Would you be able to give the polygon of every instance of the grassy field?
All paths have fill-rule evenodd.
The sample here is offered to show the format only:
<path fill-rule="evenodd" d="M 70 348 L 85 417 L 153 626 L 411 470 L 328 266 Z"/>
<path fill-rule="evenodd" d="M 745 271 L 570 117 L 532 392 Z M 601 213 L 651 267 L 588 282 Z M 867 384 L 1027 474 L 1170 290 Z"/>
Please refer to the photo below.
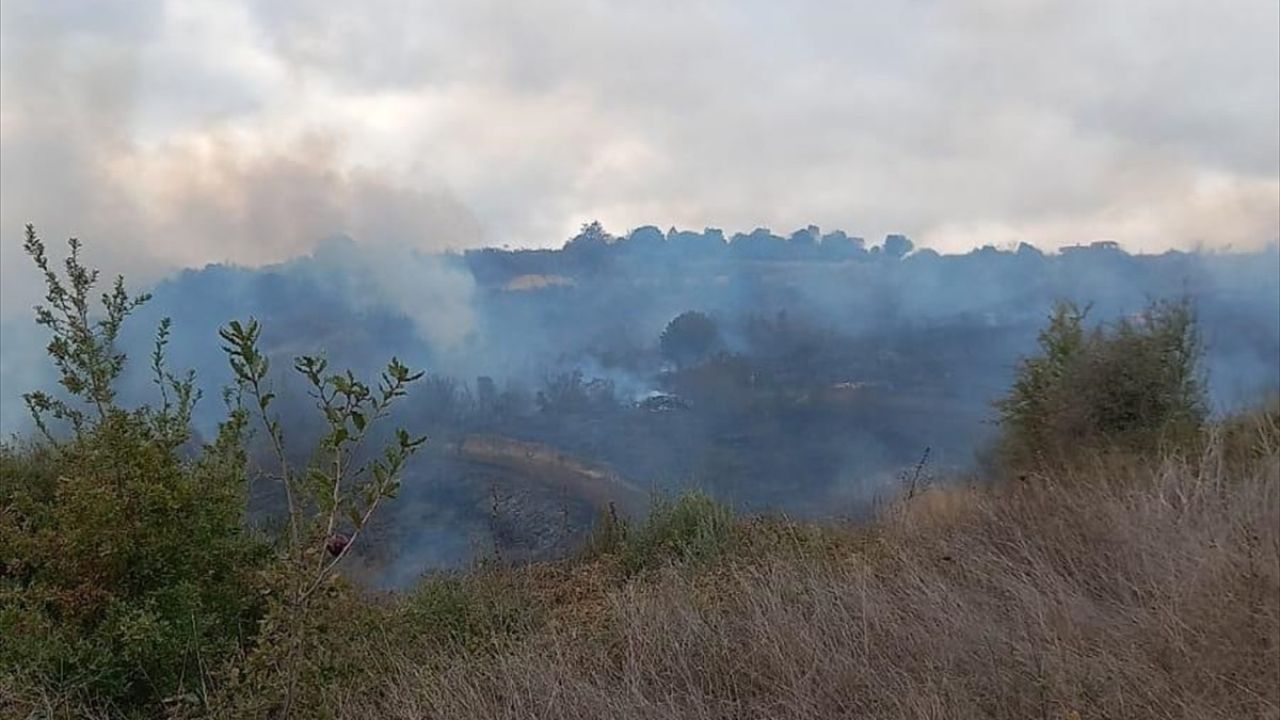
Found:
<path fill-rule="evenodd" d="M 410 595 L 373 602 L 334 588 L 325 622 L 344 626 L 328 640 L 327 658 L 311 664 L 298 706 L 306 716 L 414 718 L 956 718 L 1280 718 L 1280 435 L 1273 412 L 1218 431 L 1197 451 L 1155 461 L 1101 453 L 1056 473 L 1003 484 L 959 484 L 928 489 L 890 507 L 870 526 L 796 524 L 781 518 L 732 518 L 705 498 L 690 495 L 658 508 L 648 526 L 630 530 L 606 526 L 581 557 L 559 563 L 477 569 L 428 579 Z M 223 697 L 227 714 L 254 715 L 262 694 Z"/>

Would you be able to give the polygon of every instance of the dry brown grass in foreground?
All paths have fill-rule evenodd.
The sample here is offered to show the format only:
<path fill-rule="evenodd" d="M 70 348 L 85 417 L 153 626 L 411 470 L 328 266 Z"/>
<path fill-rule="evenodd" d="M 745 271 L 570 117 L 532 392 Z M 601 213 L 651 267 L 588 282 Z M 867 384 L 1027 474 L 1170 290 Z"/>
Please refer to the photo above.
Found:
<path fill-rule="evenodd" d="M 774 538 L 697 569 L 670 568 L 572 597 L 540 631 L 495 651 L 474 652 L 435 672 L 391 645 L 373 643 L 389 673 L 372 686 L 330 698 L 330 707 L 345 718 L 958 718 L 1280 718 L 1280 459 L 1273 444 L 1228 468 L 1217 444 L 1194 463 L 1172 458 L 1156 465 L 1113 461 L 1008 487 L 932 490 L 893 512 L 872 531 L 823 531 L 818 541 L 812 529 L 758 529 Z M 572 623 L 575 606 L 592 616 L 590 622 Z"/>

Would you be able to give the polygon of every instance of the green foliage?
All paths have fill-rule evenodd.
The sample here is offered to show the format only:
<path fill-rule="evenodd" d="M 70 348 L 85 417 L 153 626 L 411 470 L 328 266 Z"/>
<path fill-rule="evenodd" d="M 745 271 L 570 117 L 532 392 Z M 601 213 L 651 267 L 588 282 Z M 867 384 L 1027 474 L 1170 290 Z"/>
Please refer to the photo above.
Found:
<path fill-rule="evenodd" d="M 52 335 L 48 349 L 65 394 L 29 393 L 25 397 L 43 441 L 0 446 L 0 692 L 55 698 L 76 714 L 323 717 L 335 714 L 332 689 L 367 690 L 388 667 L 368 657 L 385 648 L 435 671 L 448 663 L 500 650 L 539 627 L 548 613 L 529 574 L 509 567 L 433 576 L 397 602 L 372 603 L 336 574 L 381 504 L 396 496 L 405 467 L 426 441 L 402 428 L 382 429 L 395 405 L 422 376 L 394 358 L 374 383 L 329 368 L 323 358 L 305 355 L 293 361 L 326 424 L 307 465 L 295 468 L 274 403 L 270 360 L 260 349 L 262 330 L 256 321 L 232 322 L 219 332 L 237 383 L 229 395 L 230 413 L 212 444 L 192 448 L 189 419 L 200 397 L 191 374 L 175 375 L 164 366 L 170 324 L 160 322 L 150 365 L 159 396 L 158 405 L 126 409 L 118 404 L 114 385 L 127 359 L 115 346 L 123 322 L 148 296 L 130 297 L 119 278 L 96 309 L 92 293 L 98 274 L 79 263 L 79 243 L 72 240 L 62 275 L 52 270 L 43 243 L 28 226 L 26 248 L 46 282 L 46 300 L 35 317 Z M 1085 310 L 1061 304 L 1040 336 L 1040 353 L 1024 361 L 1009 395 L 1000 402 L 1003 460 L 1020 471 L 1065 459 L 1082 449 L 1113 447 L 1143 453 L 1199 435 L 1206 415 L 1194 318 L 1186 303 L 1156 303 L 1138 316 L 1105 327 L 1085 328 Z M 618 562 L 566 565 L 560 578 L 594 578 L 592 566 L 608 567 L 604 582 L 645 582 L 646 571 L 786 552 L 821 556 L 839 541 L 782 521 L 735 526 L 730 510 L 701 492 L 656 501 L 646 521 L 634 526 L 611 512 L 598 524 L 585 558 L 610 556 Z M 274 546 L 245 529 L 246 436 L 253 423 L 274 452 L 286 500 L 287 528 Z M 1267 412 L 1225 423 L 1222 430 L 1227 458 L 1274 454 L 1279 416 L 1273 404 Z M 674 319 L 663 337 L 663 352 L 680 363 L 704 358 L 717 341 L 714 322 L 698 312 Z M 572 376 L 557 397 L 591 397 Z M 564 599 L 577 595 L 561 583 L 546 594 Z M 0 713 L 13 701 L 0 696 Z"/>
<path fill-rule="evenodd" d="M 117 405 L 114 384 L 127 359 L 114 345 L 123 322 L 147 297 L 130 298 L 118 278 L 111 293 L 101 296 L 102 317 L 94 316 L 90 294 L 99 274 L 79 263 L 79 244 L 73 239 L 63 278 L 51 270 L 41 240 L 28 225 L 26 249 L 46 279 L 48 304 L 36 308 L 37 321 L 52 332 L 48 353 L 58 369 L 66 398 L 32 392 L 25 397 L 46 442 L 38 445 L 8 445 L 0 453 L 0 635 L 0 666 L 21 676 L 23 682 L 57 694 L 91 699 L 93 705 L 122 711 L 151 706 L 164 697 L 199 689 L 206 669 L 229 655 L 243 634 L 251 631 L 262 608 L 252 588 L 252 573 L 266 561 L 264 545 L 244 530 L 241 520 L 246 495 L 241 442 L 243 416 L 233 413 L 215 440 L 193 459 L 178 450 L 190 437 L 187 421 L 198 397 L 189 374 L 179 380 L 163 368 L 169 323 L 162 322 L 151 364 L 163 396 L 161 406 L 125 410 Z"/>
<path fill-rule="evenodd" d="M 323 655 L 333 625 L 326 623 L 322 590 L 336 581 L 335 568 L 350 554 L 381 503 L 397 496 L 404 467 L 427 440 L 398 427 L 381 445 L 381 452 L 364 453 L 364 446 L 397 401 L 406 396 L 408 386 L 424 377 L 393 357 L 375 385 L 357 379 L 352 372 L 329 373 L 325 358 L 304 355 L 295 359 L 293 368 L 304 377 L 326 427 L 307 467 L 298 470 L 290 463 L 282 423 L 272 409 L 275 396 L 270 380 L 270 360 L 258 347 L 262 328 L 252 319 L 246 322 L 233 321 L 219 331 L 236 381 L 235 403 L 258 421 L 268 438 L 280 467 L 276 478 L 285 488 L 288 535 L 282 556 L 265 580 L 270 605 L 244 682 L 265 690 L 260 694 L 277 699 L 270 707 L 270 714 L 287 717 L 297 710 L 294 701 L 308 690 L 303 685 L 325 675 L 315 669 L 317 651 Z"/>
<path fill-rule="evenodd" d="M 305 613 L 277 599 L 290 589 L 294 577 L 276 563 L 265 575 L 261 589 L 272 597 L 257 628 L 257 635 L 241 654 L 214 671 L 211 696 L 204 708 L 194 708 L 196 717 L 241 718 L 286 717 L 322 718 L 333 716 L 333 709 L 325 704 L 326 691 L 332 687 L 357 687 L 374 679 L 381 666 L 362 651 L 373 637 L 386 633 L 395 633 L 393 609 L 370 602 L 360 589 L 335 576 L 330 578 L 310 597 Z"/>
<path fill-rule="evenodd" d="M 132 298 L 126 291 L 122 277 L 117 276 L 111 291 L 100 296 L 101 316 L 92 318 L 92 291 L 100 273 L 80 263 L 80 242 L 73 238 L 69 241 L 70 251 L 63 264 L 65 279 L 50 267 L 45 247 L 32 225 L 26 225 L 24 248 L 45 280 L 47 304 L 35 307 L 36 322 L 50 331 L 51 338 L 46 350 L 59 373 L 59 383 L 71 397 L 60 398 L 38 390 L 23 395 L 37 428 L 50 442 L 57 442 L 49 419 L 69 425 L 77 439 L 107 420 L 109 414 L 120 410 L 115 404 L 115 382 L 124 367 L 126 356 L 115 347 L 122 324 L 132 312 L 151 298 L 147 293 Z M 154 439 L 171 449 L 188 440 L 190 415 L 199 397 L 191 371 L 178 378 L 164 368 L 164 350 L 168 342 L 170 320 L 163 318 L 158 329 L 151 368 L 163 402 L 158 410 L 144 405 L 133 412 L 153 426 Z"/>
<path fill-rule="evenodd" d="M 413 437 L 403 428 L 397 428 L 392 439 L 384 443 L 380 452 L 367 459 L 360 452 L 377 423 L 387 417 L 394 402 L 406 395 L 408 386 L 424 377 L 393 357 L 375 386 L 357 379 L 351 371 L 327 374 L 327 360 L 317 356 L 296 357 L 293 368 L 306 379 L 312 396 L 327 425 L 310 466 L 300 471 L 290 465 L 280 418 L 271 411 L 275 396 L 269 379 L 270 361 L 258 348 L 262 327 L 252 318 L 246 323 L 232 321 L 219 332 L 236 380 L 238 406 L 252 407 L 251 414 L 259 420 L 279 461 L 279 476 L 286 494 L 289 534 L 288 553 L 294 562 L 305 563 L 319 557 L 316 568 L 298 589 L 296 600 L 303 600 L 347 554 L 381 502 L 397 495 L 404 466 L 426 441 L 426 437 Z M 337 530 L 344 526 L 351 532 L 335 544 Z M 310 523 L 303 515 L 310 509 Z M 333 556 L 326 561 L 323 551 Z"/>
<path fill-rule="evenodd" d="M 519 584 L 517 575 L 502 570 L 490 571 L 480 569 L 464 574 L 444 574 L 427 577 L 411 594 L 403 611 L 403 621 L 419 639 L 449 650 L 475 651 L 487 648 L 493 649 L 506 640 L 522 636 L 535 626 L 537 620 L 536 603 Z"/>
<path fill-rule="evenodd" d="M 615 504 L 610 502 L 606 512 L 601 513 L 594 524 L 582 550 L 582 555 L 589 558 L 604 555 L 618 555 L 625 551 L 627 541 L 632 534 L 631 525 L 626 518 L 619 515 Z"/>
<path fill-rule="evenodd" d="M 672 499 L 656 498 L 646 521 L 635 528 L 611 512 L 598 522 L 587 550 L 589 555 L 609 554 L 618 557 L 627 573 L 637 573 L 670 564 L 699 564 L 719 557 L 727 548 L 732 537 L 733 519 L 731 510 L 703 492 L 689 491 Z"/>
<path fill-rule="evenodd" d="M 1230 465 L 1236 466 L 1277 454 L 1280 450 L 1280 395 L 1273 394 L 1250 410 L 1239 412 L 1225 418 L 1212 429 L 1216 432 L 1207 433 L 1209 440 L 1218 439 L 1224 461 Z"/>
<path fill-rule="evenodd" d="M 326 431 L 308 467 L 296 471 L 288 461 L 280 419 L 273 414 L 269 359 L 258 347 L 261 330 L 256 322 L 232 322 L 220 332 L 237 382 L 228 393 L 230 412 L 213 444 L 191 448 L 191 414 L 200 397 L 193 374 L 173 375 L 164 364 L 171 323 L 160 322 L 150 363 L 161 401 L 129 410 L 118 406 L 115 385 L 127 359 L 115 346 L 123 323 L 149 296 L 130 297 L 119 277 L 95 313 L 92 292 L 99 275 L 79 262 L 80 243 L 72 239 L 62 276 L 51 268 L 43 242 L 28 225 L 25 248 L 46 281 L 46 303 L 36 308 L 36 321 L 52 333 L 48 349 L 66 395 L 32 392 L 24 396 L 44 443 L 0 448 L 0 638 L 0 685 L 36 696 L 61 698 L 79 711 L 114 714 L 183 713 L 206 706 L 210 692 L 224 696 L 238 687 L 260 688 L 266 711 L 288 717 L 299 682 L 325 679 L 330 649 L 345 595 L 334 572 L 382 502 L 395 496 L 406 464 L 426 440 L 399 428 L 379 435 L 379 452 L 364 452 L 364 445 L 410 385 L 424 376 L 393 358 L 377 383 L 364 383 L 349 372 L 328 373 L 324 359 L 304 356 L 294 361 L 326 422 Z M 246 434 L 256 418 L 276 453 L 287 498 L 288 532 L 274 557 L 269 543 L 245 530 Z"/>
<path fill-rule="evenodd" d="M 130 298 L 125 290 L 122 277 L 117 277 L 111 293 L 103 293 L 101 300 L 104 317 L 91 319 L 92 291 L 100 273 L 83 265 L 79 260 L 80 242 L 73 237 L 69 242 L 70 253 L 64 262 L 65 281 L 50 266 L 43 242 L 36 233 L 33 225 L 27 224 L 24 248 L 44 277 L 47 304 L 35 307 L 36 322 L 50 331 L 52 335 L 47 351 L 60 375 L 59 382 L 72 396 L 93 407 L 98 421 L 104 420 L 115 399 L 114 382 L 124 366 L 125 355 L 115 349 L 115 341 L 125 318 L 135 309 L 149 299 L 148 294 Z M 47 416 L 70 423 L 77 434 L 84 432 L 88 417 L 84 410 L 65 400 L 39 392 L 23 395 L 40 430 L 49 436 L 49 427 L 44 423 Z"/>
<path fill-rule="evenodd" d="M 1149 452 L 1171 443 L 1178 444 L 1194 438 L 1206 419 L 1206 403 L 1199 368 L 1201 349 L 1193 312 L 1187 302 L 1154 302 L 1139 315 L 1090 330 L 1084 326 L 1087 310 L 1068 303 L 1059 304 L 1039 337 L 1040 354 L 1023 360 L 1010 393 L 996 403 L 1003 432 L 999 457 L 1008 469 L 1025 470 L 1065 460 L 1083 450 L 1109 448 Z"/>
<path fill-rule="evenodd" d="M 481 566 L 462 572 L 428 576 L 411 592 L 377 600 L 341 579 L 331 579 L 313 597 L 304 615 L 280 604 L 273 605 L 261 624 L 261 635 L 251 651 L 224 670 L 211 704 L 217 717 L 252 718 L 280 716 L 287 707 L 294 716 L 308 718 L 334 717 L 333 695 L 376 689 L 395 668 L 394 662 L 411 662 L 416 671 L 425 674 L 441 673 L 463 658 L 500 651 L 528 634 L 542 622 L 541 608 L 523 572 L 509 566 Z"/>

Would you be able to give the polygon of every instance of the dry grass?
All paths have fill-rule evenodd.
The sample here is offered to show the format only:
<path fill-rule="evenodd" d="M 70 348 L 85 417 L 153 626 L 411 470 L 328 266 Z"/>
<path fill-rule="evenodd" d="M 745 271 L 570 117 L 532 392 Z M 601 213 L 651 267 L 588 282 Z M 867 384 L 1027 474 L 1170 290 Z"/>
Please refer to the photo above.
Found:
<path fill-rule="evenodd" d="M 873 529 L 816 530 L 777 523 L 744 524 L 747 548 L 701 569 L 669 569 L 622 581 L 597 562 L 545 576 L 553 585 L 590 580 L 583 592 L 551 589 L 554 622 L 495 651 L 470 654 L 435 672 L 390 645 L 378 648 L 391 672 L 374 685 L 340 693 L 329 706 L 346 718 L 960 718 L 1280 718 L 1280 459 L 1274 446 L 1228 465 L 1218 442 L 1194 462 L 1172 459 L 1159 463 L 1099 459 L 1091 466 L 1009 486 L 932 490 L 893 510 Z M 571 622 L 576 608 L 592 618 L 585 624 Z"/>
<path fill-rule="evenodd" d="M 569 562 L 482 567 L 460 575 L 430 579 L 411 595 L 374 600 L 336 586 L 314 621 L 327 627 L 310 654 L 295 717 L 374 718 L 735 718 L 1280 718 L 1280 412 L 1270 411 L 1214 429 L 1191 461 L 1184 452 L 1159 462 L 1134 456 L 1098 456 L 1071 469 L 1001 484 L 934 487 L 888 509 L 870 526 L 796 524 L 779 518 L 744 518 L 724 529 L 719 511 L 702 501 L 679 504 L 665 523 Z M 240 682 L 215 673 L 208 704 L 173 706 L 173 717 L 264 717 L 275 703 L 279 677 L 254 675 L 248 661 Z M 51 697 L 0 673 L 0 717 L 91 717 L 77 698 Z"/>

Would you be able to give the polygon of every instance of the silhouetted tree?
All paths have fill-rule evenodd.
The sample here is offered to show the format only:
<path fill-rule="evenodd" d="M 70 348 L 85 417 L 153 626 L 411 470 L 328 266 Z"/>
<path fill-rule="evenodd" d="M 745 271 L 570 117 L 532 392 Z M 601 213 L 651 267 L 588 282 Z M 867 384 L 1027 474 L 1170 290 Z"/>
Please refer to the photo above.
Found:
<path fill-rule="evenodd" d="M 883 247 L 884 253 L 890 257 L 901 258 L 908 254 L 914 248 L 914 244 L 910 239 L 903 235 L 897 234 L 889 234 L 885 239 Z"/>
<path fill-rule="evenodd" d="M 789 248 L 784 239 L 774 234 L 767 228 L 757 228 L 748 234 L 739 233 L 734 235 L 730 242 L 730 250 L 736 257 L 752 260 L 778 260 L 787 259 Z"/>
<path fill-rule="evenodd" d="M 695 311 L 687 311 L 674 318 L 666 327 L 660 338 L 660 348 L 663 356 L 681 366 L 696 362 L 707 356 L 715 347 L 719 340 L 719 331 L 713 320 L 703 313 Z"/>
<path fill-rule="evenodd" d="M 850 237 L 844 232 L 839 230 L 821 236 L 820 254 L 824 258 L 834 260 L 846 260 L 866 255 L 863 238 L 857 237 Z"/>
<path fill-rule="evenodd" d="M 563 249 L 564 256 L 571 268 L 593 274 L 609 263 L 610 255 L 610 248 L 618 240 L 606 232 L 600 222 L 594 221 L 583 225 L 579 234 L 567 241 Z"/>
<path fill-rule="evenodd" d="M 666 238 L 664 233 L 655 226 L 644 226 L 635 229 L 629 234 L 625 242 L 628 250 L 634 253 L 649 254 L 661 252 L 666 246 Z"/>

